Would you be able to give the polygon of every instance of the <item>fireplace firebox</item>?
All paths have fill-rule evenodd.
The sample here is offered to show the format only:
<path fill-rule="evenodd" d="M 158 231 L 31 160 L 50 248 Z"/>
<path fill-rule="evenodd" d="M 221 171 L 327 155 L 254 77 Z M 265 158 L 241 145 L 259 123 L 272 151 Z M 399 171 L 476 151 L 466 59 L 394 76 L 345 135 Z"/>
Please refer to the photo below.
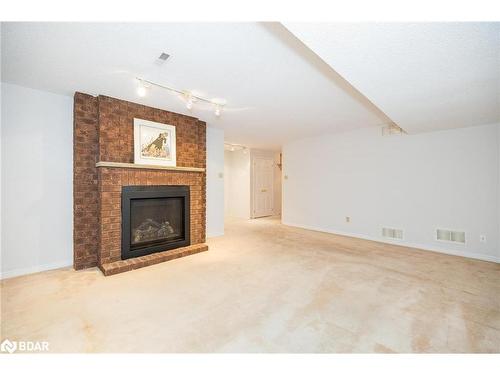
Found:
<path fill-rule="evenodd" d="M 190 245 L 190 201 L 189 186 L 123 186 L 122 191 L 122 247 L 121 251 L 122 259 L 127 259 L 157 252 L 169 250 Z"/>

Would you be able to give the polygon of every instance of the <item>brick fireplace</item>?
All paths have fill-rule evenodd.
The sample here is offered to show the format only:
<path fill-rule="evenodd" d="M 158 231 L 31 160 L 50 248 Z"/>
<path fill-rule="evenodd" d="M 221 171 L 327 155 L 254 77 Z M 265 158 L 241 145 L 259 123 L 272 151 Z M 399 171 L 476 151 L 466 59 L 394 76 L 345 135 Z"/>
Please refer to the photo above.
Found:
<path fill-rule="evenodd" d="M 74 269 L 80 269 L 98 266 L 106 276 L 208 250 L 205 240 L 206 182 L 206 124 L 195 118 L 104 96 L 93 96 L 75 92 L 74 102 Z M 169 250 L 169 246 L 144 255 L 127 258 L 122 255 L 122 190 L 137 187 L 157 186 L 184 187 L 189 190 L 189 243 L 183 243 L 184 246 Z M 176 127 L 177 161 L 177 168 L 167 169 L 134 165 L 133 118 L 138 118 L 172 125 Z M 155 222 L 153 226 L 164 225 Z"/>

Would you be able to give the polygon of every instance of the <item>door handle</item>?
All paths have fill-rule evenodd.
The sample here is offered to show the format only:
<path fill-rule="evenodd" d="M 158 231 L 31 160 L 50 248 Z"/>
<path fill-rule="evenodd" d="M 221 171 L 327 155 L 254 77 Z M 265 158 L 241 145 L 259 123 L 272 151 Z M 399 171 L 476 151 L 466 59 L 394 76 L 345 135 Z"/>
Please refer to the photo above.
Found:
<path fill-rule="evenodd" d="M 261 192 L 267 192 L 267 189 L 261 189 Z"/>

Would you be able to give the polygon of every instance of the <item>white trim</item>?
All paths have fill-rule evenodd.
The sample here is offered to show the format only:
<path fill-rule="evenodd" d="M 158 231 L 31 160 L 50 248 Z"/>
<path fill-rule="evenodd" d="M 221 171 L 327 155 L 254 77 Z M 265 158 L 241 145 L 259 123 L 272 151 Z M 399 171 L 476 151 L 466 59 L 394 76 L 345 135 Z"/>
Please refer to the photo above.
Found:
<path fill-rule="evenodd" d="M 500 263 L 500 258 L 485 254 L 470 253 L 465 251 L 445 249 L 438 247 L 412 243 L 401 240 L 397 240 L 391 241 L 384 238 L 380 238 L 354 233 L 339 231 L 331 229 L 298 224 L 282 221 L 283 225 L 305 229 L 350 237 L 368 240 L 383 243 L 413 248 L 419 250 L 430 251 L 444 254 L 457 256 L 491 262 Z"/>
<path fill-rule="evenodd" d="M 54 263 L 23 268 L 6 271 L 0 273 L 0 279 L 2 280 L 14 277 L 30 274 L 62 268 L 71 267 L 73 266 L 73 260 L 69 261 L 63 261 Z"/>

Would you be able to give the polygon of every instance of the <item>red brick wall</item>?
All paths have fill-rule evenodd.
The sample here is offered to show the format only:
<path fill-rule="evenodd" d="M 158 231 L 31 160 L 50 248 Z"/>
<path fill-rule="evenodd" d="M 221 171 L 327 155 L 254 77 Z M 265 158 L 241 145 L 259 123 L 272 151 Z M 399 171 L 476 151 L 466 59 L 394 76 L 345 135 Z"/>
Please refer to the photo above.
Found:
<path fill-rule="evenodd" d="M 99 96 L 99 118 L 100 160 L 116 162 L 133 163 L 134 159 L 133 124 L 134 117 L 161 123 L 176 125 L 176 140 L 177 166 L 200 167 L 205 167 L 205 138 L 206 124 L 195 118 L 134 103 L 103 96 Z"/>
<path fill-rule="evenodd" d="M 73 168 L 74 224 L 73 234 L 74 248 L 74 269 L 79 269 L 96 266 L 97 262 L 98 236 L 98 177 L 95 165 L 98 159 L 98 113 L 97 98 L 92 96 L 80 93 L 75 93 L 74 100 L 74 149 Z"/>
<path fill-rule="evenodd" d="M 75 190 L 82 190 L 81 181 L 92 181 L 92 192 L 97 198 L 97 204 L 92 200 L 92 205 L 83 204 L 78 211 L 75 197 L 75 221 L 89 223 L 85 228 L 91 228 L 94 236 L 90 239 L 84 239 L 85 243 L 77 247 L 76 238 L 84 238 L 84 232 L 81 225 L 75 228 L 75 269 L 83 268 L 120 260 L 121 228 L 121 187 L 128 185 L 190 185 L 191 194 L 191 244 L 205 242 L 206 182 L 206 173 L 151 170 L 103 168 L 95 168 L 95 162 L 91 163 L 87 150 L 75 147 L 74 164 L 89 160 L 77 180 L 75 171 Z M 95 134 L 93 138 L 86 141 L 85 145 L 90 147 L 94 160 L 133 163 L 134 153 L 133 146 L 133 119 L 138 118 L 172 125 L 176 127 L 177 166 L 206 168 L 206 124 L 198 119 L 105 96 L 93 97 L 78 93 L 75 96 L 75 146 L 79 134 L 84 133 L 85 125 L 93 113 Z M 83 99 L 87 99 L 85 108 L 77 107 L 83 116 L 76 117 L 77 106 Z M 94 261 L 80 262 L 84 253 Z M 83 219 L 92 216 L 92 222 Z"/>
<path fill-rule="evenodd" d="M 101 232 L 100 241 L 99 264 L 104 264 L 121 260 L 121 187 L 129 185 L 190 185 L 190 236 L 191 244 L 205 243 L 205 209 L 204 174 L 196 172 L 180 172 L 160 170 L 148 170 L 113 168 L 98 168 L 100 182 L 99 186 L 101 199 L 100 214 Z"/>

